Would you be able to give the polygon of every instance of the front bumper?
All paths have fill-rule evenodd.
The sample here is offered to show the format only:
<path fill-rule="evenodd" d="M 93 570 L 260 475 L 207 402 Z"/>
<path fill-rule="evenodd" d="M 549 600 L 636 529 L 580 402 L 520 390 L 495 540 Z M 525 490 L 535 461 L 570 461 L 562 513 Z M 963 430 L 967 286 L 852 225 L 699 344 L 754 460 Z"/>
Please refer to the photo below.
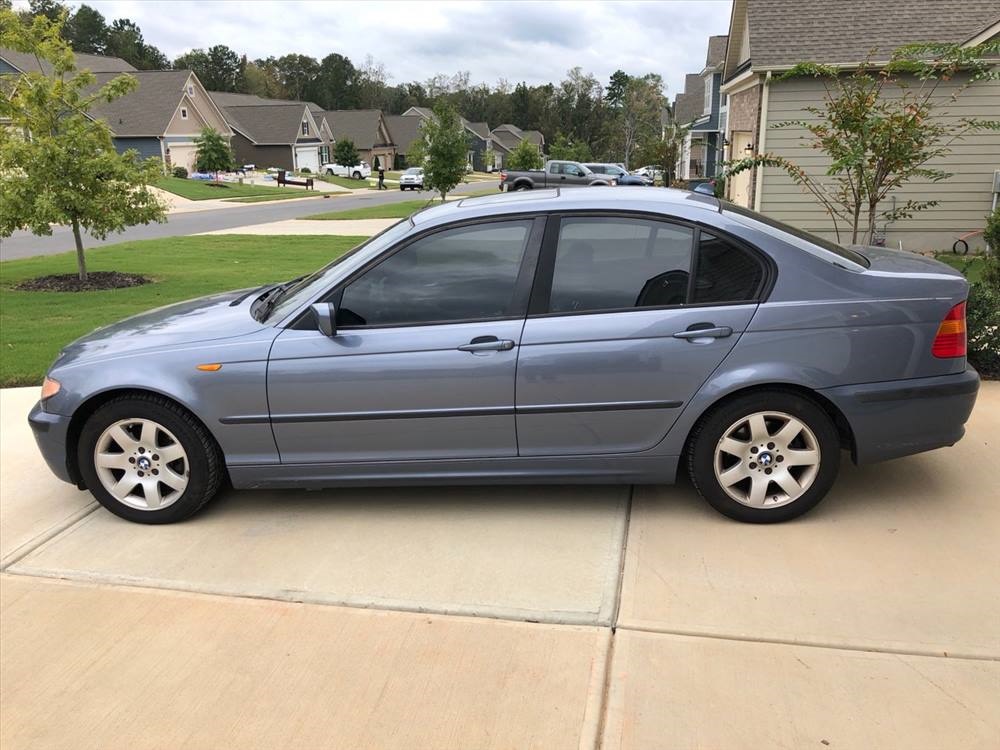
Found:
<path fill-rule="evenodd" d="M 77 483 L 70 472 L 67 451 L 67 437 L 71 418 L 66 416 L 46 412 L 38 401 L 29 414 L 28 419 L 37 444 L 47 465 L 56 476 L 63 481 L 73 484 Z"/>
<path fill-rule="evenodd" d="M 858 465 L 900 457 L 955 444 L 964 436 L 964 425 L 971 413 L 977 397 L 980 379 L 977 372 L 970 367 L 960 374 L 845 386 L 819 391 L 838 407 L 849 422 L 854 438 L 853 458 Z"/>

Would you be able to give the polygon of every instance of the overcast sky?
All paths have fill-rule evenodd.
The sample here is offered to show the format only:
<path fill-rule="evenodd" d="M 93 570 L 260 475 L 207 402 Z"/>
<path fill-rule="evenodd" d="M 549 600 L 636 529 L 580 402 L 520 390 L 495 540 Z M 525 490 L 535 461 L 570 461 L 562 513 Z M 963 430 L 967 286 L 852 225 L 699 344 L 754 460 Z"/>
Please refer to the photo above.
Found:
<path fill-rule="evenodd" d="M 469 70 L 473 82 L 495 83 L 501 77 L 513 83 L 524 80 L 532 84 L 560 81 L 574 65 L 594 74 L 604 83 L 618 67 L 634 75 L 653 71 L 663 76 L 671 100 L 683 84 L 684 73 L 700 71 L 704 64 L 707 36 L 727 33 L 730 0 L 642 2 L 533 2 L 506 0 L 470 1 L 349 2 L 237 0 L 87 0 L 109 20 L 126 16 L 140 25 L 145 38 L 172 59 L 192 48 L 222 43 L 253 58 L 296 52 L 320 58 L 334 51 L 361 65 L 369 53 L 384 64 L 394 83 L 428 79 L 435 74 Z"/>

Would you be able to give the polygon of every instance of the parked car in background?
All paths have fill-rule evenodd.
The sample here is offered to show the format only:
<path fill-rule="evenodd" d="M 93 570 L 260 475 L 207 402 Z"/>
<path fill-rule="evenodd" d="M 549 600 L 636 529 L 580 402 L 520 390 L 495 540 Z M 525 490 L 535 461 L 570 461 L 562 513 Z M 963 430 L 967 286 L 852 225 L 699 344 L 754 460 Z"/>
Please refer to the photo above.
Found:
<path fill-rule="evenodd" d="M 405 170 L 401 175 L 399 181 L 400 190 L 412 189 L 413 190 L 423 190 L 424 184 L 424 170 L 420 167 L 412 167 Z"/>
<path fill-rule="evenodd" d="M 362 179 L 370 177 L 372 173 L 370 165 L 367 162 L 363 161 L 357 165 L 350 167 L 333 163 L 322 164 L 320 171 L 324 174 L 345 177 L 350 177 L 354 179 Z"/>
<path fill-rule="evenodd" d="M 639 168 L 633 171 L 634 175 L 651 178 L 651 179 L 656 180 L 662 179 L 663 173 L 662 167 L 653 165 L 648 165 Z"/>
<path fill-rule="evenodd" d="M 502 191 L 528 190 L 549 187 L 608 186 L 617 184 L 617 179 L 611 176 L 595 173 L 579 162 L 556 160 L 548 160 L 542 170 L 519 171 L 511 170 L 501 170 L 499 188 Z"/>
<path fill-rule="evenodd" d="M 568 482 L 671 483 L 683 465 L 700 494 L 719 511 L 741 521 L 764 523 L 793 519 L 818 504 L 835 481 L 843 448 L 860 465 L 951 445 L 962 438 L 980 380 L 966 362 L 965 306 L 970 285 L 958 271 L 927 257 L 881 248 L 848 249 L 708 196 L 670 189 L 648 191 L 599 189 L 557 190 L 457 200 L 417 212 L 305 278 L 173 304 L 106 326 L 65 347 L 50 369 L 29 420 L 42 454 L 57 477 L 90 490 L 105 509 L 135 522 L 169 523 L 192 515 L 227 482 L 238 488 L 311 487 L 420 483 Z"/>
<path fill-rule="evenodd" d="M 614 178 L 620 186 L 647 186 L 652 184 L 652 180 L 635 175 L 631 175 L 622 167 L 616 164 L 604 163 L 588 163 L 584 165 L 593 172 L 597 174 L 602 174 Z"/>

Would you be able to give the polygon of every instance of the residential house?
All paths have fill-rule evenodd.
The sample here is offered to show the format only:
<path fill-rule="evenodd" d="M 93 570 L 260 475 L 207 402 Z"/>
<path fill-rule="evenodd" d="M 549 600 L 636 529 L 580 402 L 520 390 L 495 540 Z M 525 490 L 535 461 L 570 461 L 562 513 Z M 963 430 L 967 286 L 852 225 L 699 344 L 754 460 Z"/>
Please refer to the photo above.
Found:
<path fill-rule="evenodd" d="M 684 91 L 676 95 L 673 106 L 673 115 L 676 122 L 683 127 L 690 128 L 699 117 L 703 109 L 703 81 L 700 74 L 690 73 L 685 76 Z M 700 138 L 694 139 L 688 132 L 683 142 L 675 172 L 678 179 L 687 180 L 704 177 L 704 143 Z"/>
<path fill-rule="evenodd" d="M 374 171 L 381 166 L 386 169 L 394 168 L 396 157 L 396 144 L 381 110 L 375 109 L 366 110 L 343 110 L 327 111 L 322 113 L 331 130 L 334 141 L 348 139 L 353 142 L 362 160 L 366 161 Z"/>
<path fill-rule="evenodd" d="M 388 129 L 396 148 L 395 168 L 402 169 L 413 165 L 409 163 L 407 157 L 413 144 L 421 138 L 421 130 L 424 120 L 421 116 L 405 115 L 390 115 L 384 117 Z"/>
<path fill-rule="evenodd" d="M 499 126 L 491 132 L 494 143 L 494 149 L 497 155 L 497 168 L 502 168 L 505 163 L 506 156 L 518 146 L 522 140 L 527 140 L 537 147 L 540 155 L 544 154 L 544 138 L 541 132 L 536 130 L 523 130 L 512 124 L 507 123 Z"/>
<path fill-rule="evenodd" d="M 213 127 L 228 139 L 233 135 L 222 113 L 193 72 L 184 70 L 154 71 L 140 71 L 118 58 L 77 53 L 77 66 L 95 73 L 96 86 L 102 86 L 124 72 L 138 79 L 138 87 L 127 95 L 111 102 L 96 102 L 90 110 L 90 115 L 107 123 L 112 132 L 115 147 L 121 153 L 133 148 L 142 158 L 159 157 L 166 167 L 181 166 L 193 171 L 196 149 L 194 140 L 205 127 Z M 0 72 L 20 73 L 47 69 L 47 62 L 40 69 L 37 59 L 32 56 L 0 48 Z"/>
<path fill-rule="evenodd" d="M 697 169 L 691 170 L 690 159 L 688 163 L 689 174 L 683 176 L 684 179 L 712 179 L 717 175 L 722 159 L 722 143 L 724 139 L 726 112 L 721 93 L 722 68 L 724 64 L 727 44 L 727 35 L 709 37 L 706 64 L 701 72 L 695 90 L 690 93 L 692 99 L 689 105 L 693 110 L 697 104 L 697 117 L 687 124 L 689 128 L 686 138 L 692 143 L 700 145 Z"/>
<path fill-rule="evenodd" d="M 237 163 L 254 165 L 260 168 L 274 167 L 295 171 L 307 168 L 314 173 L 331 159 L 332 133 L 322 108 L 311 102 L 261 98 L 257 95 L 226 92 L 211 92 L 211 96 L 220 107 L 234 133 L 233 146 Z"/>
<path fill-rule="evenodd" d="M 484 122 L 472 122 L 460 116 L 460 121 L 467 134 L 469 146 L 467 154 L 467 162 L 477 171 L 487 171 L 487 166 L 491 169 L 496 165 L 487 165 L 485 154 L 490 150 L 497 152 L 488 124 Z M 428 121 L 435 116 L 430 108 L 414 106 L 405 111 L 400 117 L 408 118 L 414 118 L 422 122 Z M 409 138 L 412 133 L 414 124 L 412 119 L 408 122 L 400 121 L 393 121 L 400 130 Z"/>
<path fill-rule="evenodd" d="M 814 118 L 805 108 L 822 105 L 823 81 L 810 78 L 778 79 L 779 75 L 801 61 L 813 61 L 852 70 L 868 58 L 875 64 L 887 62 L 893 50 L 904 44 L 929 40 L 971 46 L 1000 36 L 1000 9 L 995 0 L 913 0 L 899 4 L 870 3 L 865 0 L 842 0 L 836 4 L 821 0 L 800 0 L 792 4 L 778 0 L 733 0 L 722 88 L 727 100 L 728 120 L 725 131 L 731 155 L 771 153 L 793 160 L 814 176 L 822 177 L 830 161 L 809 146 L 802 126 L 775 127 L 777 123 Z M 938 205 L 883 227 L 886 244 L 921 251 L 949 248 L 959 234 L 982 227 L 992 204 L 995 170 L 1000 169 L 1000 133 L 990 131 L 971 135 L 952 145 L 950 153 L 928 164 L 954 174 L 948 180 L 932 183 L 915 179 L 894 192 L 885 208 L 911 200 L 937 200 Z M 729 178 L 727 188 L 729 199 L 806 230 L 835 238 L 833 221 L 817 202 L 778 168 L 764 167 Z M 948 99 L 967 79 L 962 76 L 940 84 L 936 93 L 949 117 L 972 116 L 1000 121 L 1000 80 L 982 80 L 971 85 L 953 105 Z"/>

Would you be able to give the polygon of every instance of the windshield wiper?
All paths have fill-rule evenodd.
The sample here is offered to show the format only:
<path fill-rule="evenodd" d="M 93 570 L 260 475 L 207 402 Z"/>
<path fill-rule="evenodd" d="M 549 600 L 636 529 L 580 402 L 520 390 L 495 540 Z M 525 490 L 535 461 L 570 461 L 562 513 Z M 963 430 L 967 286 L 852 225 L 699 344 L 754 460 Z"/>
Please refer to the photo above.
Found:
<path fill-rule="evenodd" d="M 257 299 L 254 304 L 257 308 L 251 312 L 258 321 L 265 321 L 277 303 L 288 289 L 306 276 L 302 275 L 286 282 L 272 287 Z"/>

